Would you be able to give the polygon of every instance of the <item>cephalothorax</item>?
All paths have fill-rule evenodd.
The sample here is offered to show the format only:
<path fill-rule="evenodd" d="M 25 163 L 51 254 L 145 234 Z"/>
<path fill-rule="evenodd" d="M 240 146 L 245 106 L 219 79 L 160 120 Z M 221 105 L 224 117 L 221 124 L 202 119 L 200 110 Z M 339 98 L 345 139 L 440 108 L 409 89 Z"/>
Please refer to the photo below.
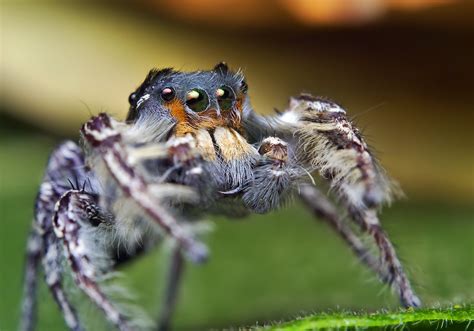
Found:
<path fill-rule="evenodd" d="M 157 245 L 164 238 L 173 239 L 174 245 L 166 294 L 159 324 L 160 329 L 168 329 L 185 256 L 197 264 L 206 260 L 208 252 L 193 224 L 205 215 L 222 214 L 235 217 L 275 210 L 291 197 L 298 197 L 319 218 L 328 222 L 362 261 L 396 292 L 404 306 L 419 306 L 420 302 L 414 293 L 391 244 L 378 221 L 377 208 L 393 196 L 393 186 L 374 159 L 360 133 L 347 118 L 344 110 L 334 102 L 304 94 L 291 99 L 287 110 L 271 116 L 260 116 L 251 109 L 247 94 L 247 85 L 241 72 L 232 72 L 223 62 L 212 70 L 184 73 L 170 69 L 152 70 L 137 90 L 129 96 L 130 110 L 125 122 L 114 120 L 106 114 L 100 114 L 84 124 L 81 130 L 84 149 L 69 141 L 62 144 L 51 155 L 37 198 L 32 232 L 28 244 L 22 326 L 24 331 L 33 329 L 36 279 L 40 260 L 44 268 L 46 281 L 71 330 L 83 329 L 74 309 L 62 287 L 61 256 L 67 259 L 75 283 L 104 313 L 108 320 L 121 330 L 139 329 L 132 319 L 112 302 L 100 285 L 100 280 L 118 265 Z M 311 173 L 317 173 L 328 181 L 341 206 L 347 210 L 348 222 L 341 217 L 332 203 L 312 183 Z M 360 238 L 361 233 L 372 236 L 379 253 L 376 257 Z M 360 230 L 355 232 L 349 220 Z"/>

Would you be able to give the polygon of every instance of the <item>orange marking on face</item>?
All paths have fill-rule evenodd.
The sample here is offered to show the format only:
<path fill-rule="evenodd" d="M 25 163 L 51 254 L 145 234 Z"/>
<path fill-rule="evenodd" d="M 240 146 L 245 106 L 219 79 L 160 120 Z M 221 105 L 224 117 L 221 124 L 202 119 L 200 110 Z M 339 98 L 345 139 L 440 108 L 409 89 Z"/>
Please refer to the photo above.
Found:
<path fill-rule="evenodd" d="M 172 117 L 176 119 L 177 123 L 175 128 L 175 132 L 176 136 L 183 136 L 196 130 L 188 123 L 188 117 L 185 110 L 184 105 L 178 99 L 174 99 L 171 101 L 166 103 L 165 105 L 168 109 Z"/>
<path fill-rule="evenodd" d="M 169 109 L 171 114 L 178 122 L 179 123 L 184 122 L 187 120 L 187 116 L 185 111 L 184 106 L 178 99 L 174 99 L 166 104 L 167 108 Z"/>
<path fill-rule="evenodd" d="M 185 105 L 176 99 L 166 103 L 166 107 L 169 109 L 170 113 L 177 122 L 175 129 L 175 134 L 178 136 L 182 136 L 188 133 L 193 133 L 200 129 L 206 129 L 204 130 L 214 129 L 217 127 L 227 127 L 235 129 L 238 133 L 243 134 L 243 129 L 241 123 L 241 117 L 243 110 L 243 103 L 245 96 L 241 94 L 236 100 L 233 110 L 222 110 L 220 116 L 215 109 L 210 109 L 197 113 L 196 116 L 189 116 L 186 112 Z"/>

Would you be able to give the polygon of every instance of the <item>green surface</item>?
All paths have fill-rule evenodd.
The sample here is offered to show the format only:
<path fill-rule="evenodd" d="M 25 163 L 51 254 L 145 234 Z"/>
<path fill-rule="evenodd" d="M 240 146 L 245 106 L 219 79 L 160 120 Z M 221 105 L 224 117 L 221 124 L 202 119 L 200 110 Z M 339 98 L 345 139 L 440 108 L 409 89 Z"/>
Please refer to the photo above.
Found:
<path fill-rule="evenodd" d="M 178 330 L 194 330 L 249 325 L 262 325 L 267 322 L 289 320 L 297 316 L 329 311 L 376 311 L 382 309 L 396 309 L 397 303 L 387 288 L 380 285 L 372 274 L 359 265 L 341 241 L 325 224 L 312 221 L 310 216 L 299 205 L 273 214 L 236 221 L 214 218 L 215 230 L 208 239 L 212 254 L 210 262 L 202 266 L 189 265 L 182 290 L 175 324 Z M 438 203 L 413 202 L 406 200 L 385 211 L 382 217 L 385 227 L 395 243 L 419 294 L 427 307 L 472 303 L 474 296 L 474 251 L 472 241 L 474 237 L 474 207 L 469 205 L 457 205 L 452 202 Z M 13 136 L 4 131 L 0 138 L 1 187 L 0 194 L 2 228 L 0 232 L 0 330 L 15 330 L 18 322 L 25 241 L 31 218 L 33 201 L 48 154 L 55 142 L 41 136 L 17 135 Z M 157 315 L 165 263 L 164 251 L 157 251 L 122 269 L 126 277 L 121 281 L 138 296 L 137 302 L 153 316 Z M 64 324 L 44 284 L 40 288 L 39 330 L 65 330 Z M 99 313 L 89 304 L 86 308 L 89 321 L 100 320 Z"/>
<path fill-rule="evenodd" d="M 424 309 L 416 310 L 410 309 L 406 311 L 392 312 L 379 312 L 371 314 L 358 313 L 334 313 L 314 315 L 298 319 L 290 322 L 259 328 L 257 330 L 292 331 L 322 329 L 341 329 L 350 328 L 357 329 L 394 328 L 403 326 L 411 328 L 422 329 L 441 329 L 445 327 L 450 329 L 467 330 L 471 325 L 472 320 L 474 316 L 474 306 L 464 306 L 456 305 L 452 307 L 440 309 Z"/>

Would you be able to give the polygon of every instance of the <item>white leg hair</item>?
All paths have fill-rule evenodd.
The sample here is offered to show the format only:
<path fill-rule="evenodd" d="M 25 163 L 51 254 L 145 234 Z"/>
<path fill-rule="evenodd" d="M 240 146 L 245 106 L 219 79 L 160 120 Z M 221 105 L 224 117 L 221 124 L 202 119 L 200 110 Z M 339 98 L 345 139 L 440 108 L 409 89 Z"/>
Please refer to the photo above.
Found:
<path fill-rule="evenodd" d="M 121 313 L 107 297 L 101 289 L 96 280 L 100 273 L 96 269 L 93 263 L 93 257 L 89 256 L 91 247 L 87 247 L 80 235 L 81 223 L 84 219 L 85 209 L 82 205 L 92 199 L 88 194 L 75 190 L 70 190 L 63 195 L 56 205 L 56 210 L 53 219 L 54 232 L 58 238 L 62 241 L 64 247 L 65 255 L 71 268 L 73 278 L 78 286 L 103 312 L 106 318 L 117 327 L 120 331 L 129 331 L 133 330 L 128 321 L 125 315 Z"/>
<path fill-rule="evenodd" d="M 344 109 L 332 101 L 307 95 L 291 98 L 289 107 L 286 111 L 275 116 L 263 117 L 248 109 L 244 117 L 244 125 L 254 139 L 261 139 L 260 134 L 270 132 L 290 143 L 296 152 L 296 162 L 311 172 L 316 171 L 329 182 L 333 190 L 349 212 L 350 218 L 360 226 L 361 231 L 370 235 L 374 240 L 380 255 L 380 262 L 370 256 L 359 238 L 353 233 L 351 229 L 340 222 L 334 209 L 322 195 L 310 186 L 302 187 L 300 196 L 305 204 L 317 215 L 327 220 L 337 231 L 361 260 L 377 272 L 381 280 L 391 285 L 399 296 L 403 306 L 418 306 L 422 303 L 414 293 L 387 235 L 383 232 L 375 210 L 383 203 L 390 203 L 393 196 L 399 194 L 398 187 L 386 175 L 373 156 L 359 131 L 347 117 Z"/>
<path fill-rule="evenodd" d="M 46 172 L 35 202 L 35 210 L 31 233 L 28 239 L 24 283 L 24 293 L 22 307 L 22 314 L 20 322 L 20 331 L 31 331 L 35 328 L 36 306 L 36 294 L 37 280 L 39 273 L 39 263 L 43 258 L 46 280 L 56 278 L 50 259 L 53 254 L 49 238 L 52 234 L 52 227 L 51 220 L 56 202 L 65 190 L 65 180 L 77 181 L 84 176 L 84 166 L 82 152 L 78 145 L 70 141 L 66 141 L 53 151 L 48 161 Z M 54 297 L 58 303 L 69 326 L 75 330 L 80 330 L 79 324 L 75 320 L 74 312 L 69 307 L 67 300 L 61 288 L 60 282 L 50 282 L 49 287 Z M 65 312 L 71 312 L 67 317 Z"/>
<path fill-rule="evenodd" d="M 103 160 L 108 170 L 125 194 L 135 201 L 149 217 L 153 221 L 169 236 L 177 241 L 189 259 L 194 262 L 201 263 L 207 259 L 208 253 L 206 246 L 195 239 L 191 233 L 185 230 L 168 210 L 162 206 L 154 191 L 153 187 L 149 185 L 141 174 L 136 171 L 129 161 L 129 154 L 122 143 L 122 136 L 113 126 L 113 120 L 106 114 L 101 114 L 98 116 L 94 117 L 85 124 L 82 129 L 82 133 L 93 149 L 97 149 Z"/>

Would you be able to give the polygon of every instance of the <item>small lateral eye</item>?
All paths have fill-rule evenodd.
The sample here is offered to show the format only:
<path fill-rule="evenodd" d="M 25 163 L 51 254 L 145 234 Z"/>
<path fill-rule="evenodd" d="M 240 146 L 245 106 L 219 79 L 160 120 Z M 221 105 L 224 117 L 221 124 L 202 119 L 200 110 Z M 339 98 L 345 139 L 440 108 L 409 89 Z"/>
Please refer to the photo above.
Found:
<path fill-rule="evenodd" d="M 186 105 L 192 110 L 196 112 L 201 112 L 207 109 L 209 105 L 209 100 L 208 96 L 206 92 L 200 89 L 192 89 L 186 93 Z"/>
<path fill-rule="evenodd" d="M 247 93 L 248 89 L 248 85 L 244 79 L 241 84 L 241 90 L 243 93 Z"/>
<path fill-rule="evenodd" d="M 175 92 L 173 88 L 169 87 L 166 87 L 161 90 L 161 98 L 166 101 L 171 101 L 175 96 Z"/>
<path fill-rule="evenodd" d="M 234 95 L 233 90 L 226 86 L 222 86 L 216 90 L 216 95 L 220 109 L 225 110 L 231 109 L 233 104 L 234 99 Z"/>
<path fill-rule="evenodd" d="M 130 105 L 135 105 L 135 104 L 137 100 L 137 93 L 134 92 L 130 94 L 128 100 Z"/>

